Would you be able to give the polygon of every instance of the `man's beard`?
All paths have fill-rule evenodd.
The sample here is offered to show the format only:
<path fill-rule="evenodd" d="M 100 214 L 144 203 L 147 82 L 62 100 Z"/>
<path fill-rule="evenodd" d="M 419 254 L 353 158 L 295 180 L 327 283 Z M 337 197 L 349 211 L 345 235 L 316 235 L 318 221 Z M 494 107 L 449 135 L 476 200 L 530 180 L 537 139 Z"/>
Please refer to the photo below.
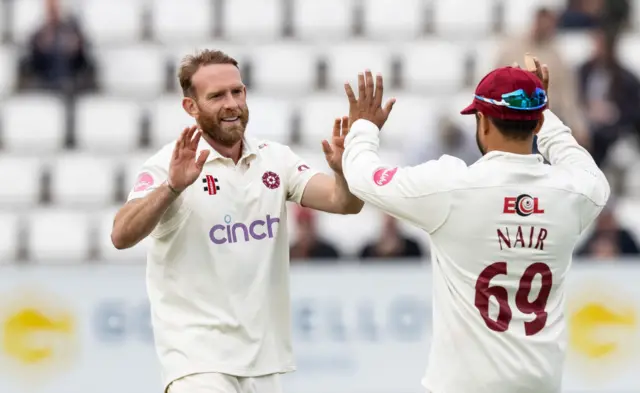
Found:
<path fill-rule="evenodd" d="M 197 119 L 198 124 L 204 134 L 220 145 L 227 147 L 233 146 L 243 138 L 249 119 L 249 108 L 245 106 L 238 111 L 232 112 L 219 113 L 215 115 L 208 114 L 200 109 L 200 114 Z M 226 125 L 221 118 L 234 117 L 239 116 L 240 124 Z"/>

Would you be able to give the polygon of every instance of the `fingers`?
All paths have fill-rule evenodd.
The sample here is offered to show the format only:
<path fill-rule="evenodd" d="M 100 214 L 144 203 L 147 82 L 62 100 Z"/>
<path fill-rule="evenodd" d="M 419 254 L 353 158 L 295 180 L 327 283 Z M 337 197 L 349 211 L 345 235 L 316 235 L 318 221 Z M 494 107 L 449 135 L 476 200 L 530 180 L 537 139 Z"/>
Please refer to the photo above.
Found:
<path fill-rule="evenodd" d="M 542 79 L 543 83 L 548 84 L 549 80 L 549 69 L 548 65 L 544 64 L 541 67 Z"/>
<path fill-rule="evenodd" d="M 378 73 L 376 76 L 375 92 L 374 99 L 374 106 L 377 107 L 381 107 L 383 98 L 383 78 L 381 73 Z"/>
<path fill-rule="evenodd" d="M 194 135 L 190 142 L 190 148 L 195 150 L 196 149 L 197 149 L 199 143 L 203 132 L 197 131 Z"/>
<path fill-rule="evenodd" d="M 397 99 L 393 98 L 388 101 L 383 109 L 384 112 L 387 117 L 389 116 L 391 111 L 392 111 L 393 107 L 396 102 L 396 100 Z"/>
<path fill-rule="evenodd" d="M 176 142 L 174 148 L 173 154 L 173 158 L 176 159 L 179 157 L 179 153 L 182 148 L 184 144 L 185 137 L 187 133 L 189 130 L 189 128 L 185 128 L 181 133 Z"/>
<path fill-rule="evenodd" d="M 365 71 L 365 96 L 366 102 L 370 105 L 375 105 L 375 102 L 373 102 L 374 94 L 374 85 L 372 72 L 368 69 L 366 70 Z"/>
<path fill-rule="evenodd" d="M 196 167 L 201 170 L 202 170 L 205 163 L 210 153 L 210 150 L 203 150 L 198 157 L 196 163 Z"/>
<path fill-rule="evenodd" d="M 359 99 L 361 103 L 362 102 L 366 96 L 365 93 L 365 79 L 363 74 L 359 72 L 358 77 L 358 88 L 359 92 L 358 101 Z"/>
<path fill-rule="evenodd" d="M 357 102 L 354 92 L 351 86 L 347 81 L 344 86 L 345 87 L 345 91 L 349 101 L 350 105 L 355 105 Z"/>
<path fill-rule="evenodd" d="M 341 129 L 341 136 L 344 137 L 348 134 L 349 130 L 349 117 L 347 116 L 343 116 L 341 120 L 342 120 Z"/>
<path fill-rule="evenodd" d="M 187 131 L 184 136 L 182 143 L 182 148 L 186 148 L 190 146 L 191 140 L 195 131 L 197 128 L 197 126 L 192 126 L 187 129 Z"/>
<path fill-rule="evenodd" d="M 332 137 L 336 137 L 340 136 L 341 128 L 341 118 L 336 118 L 334 121 Z"/>
<path fill-rule="evenodd" d="M 326 157 L 327 156 L 331 156 L 333 152 L 333 151 L 330 144 L 327 140 L 323 140 L 322 143 L 322 149 Z"/>

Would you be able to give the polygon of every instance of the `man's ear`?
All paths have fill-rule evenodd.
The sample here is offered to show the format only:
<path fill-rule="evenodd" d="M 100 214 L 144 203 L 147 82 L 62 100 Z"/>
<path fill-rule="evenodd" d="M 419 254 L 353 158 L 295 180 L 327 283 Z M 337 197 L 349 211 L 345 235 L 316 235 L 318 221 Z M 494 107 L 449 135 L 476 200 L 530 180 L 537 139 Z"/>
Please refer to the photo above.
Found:
<path fill-rule="evenodd" d="M 486 135 L 488 134 L 490 130 L 490 126 L 489 122 L 490 122 L 489 118 L 485 116 L 482 112 L 477 112 L 478 122 L 479 129 L 480 129 L 482 133 Z"/>
<path fill-rule="evenodd" d="M 192 117 L 197 117 L 199 110 L 194 99 L 190 97 L 184 97 L 182 101 L 182 105 L 184 110 Z"/>

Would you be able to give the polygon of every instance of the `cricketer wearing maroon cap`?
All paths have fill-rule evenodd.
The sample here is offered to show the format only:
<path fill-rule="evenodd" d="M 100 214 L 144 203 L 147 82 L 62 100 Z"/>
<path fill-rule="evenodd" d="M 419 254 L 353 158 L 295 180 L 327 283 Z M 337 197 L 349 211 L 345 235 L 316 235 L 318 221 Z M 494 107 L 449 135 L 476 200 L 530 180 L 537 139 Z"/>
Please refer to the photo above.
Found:
<path fill-rule="evenodd" d="M 350 107 L 350 129 L 345 141 L 343 169 L 350 191 L 364 202 L 428 232 L 431 245 L 433 330 L 428 365 L 422 384 L 429 393 L 561 393 L 566 347 L 565 284 L 575 246 L 581 235 L 599 214 L 607 201 L 610 191 L 608 182 L 587 151 L 576 142 L 567 126 L 547 108 L 548 71 L 536 61 L 531 72 L 509 67 L 492 71 L 478 86 L 471 105 L 462 113 L 476 115 L 478 141 L 484 156 L 469 167 L 458 158 L 446 155 L 413 167 L 399 167 L 382 162 L 379 156 L 380 129 L 384 124 L 394 101 L 382 107 L 382 75 L 374 82 L 370 71 L 359 76 L 358 97 L 346 86 Z M 539 154 L 532 154 L 533 137 L 536 132 Z"/>
<path fill-rule="evenodd" d="M 517 67 L 503 67 L 492 71 L 481 80 L 477 87 L 471 104 L 460 112 L 464 115 L 475 114 L 477 122 L 476 140 L 479 148 L 483 155 L 489 151 L 489 146 L 496 146 L 496 150 L 510 151 L 526 154 L 532 153 L 533 137 L 546 108 L 547 104 L 535 109 L 514 109 L 505 105 L 497 105 L 488 101 L 501 101 L 504 95 L 521 90 L 528 96 L 532 96 L 538 91 L 544 91 L 544 85 L 540 78 L 535 74 Z"/>

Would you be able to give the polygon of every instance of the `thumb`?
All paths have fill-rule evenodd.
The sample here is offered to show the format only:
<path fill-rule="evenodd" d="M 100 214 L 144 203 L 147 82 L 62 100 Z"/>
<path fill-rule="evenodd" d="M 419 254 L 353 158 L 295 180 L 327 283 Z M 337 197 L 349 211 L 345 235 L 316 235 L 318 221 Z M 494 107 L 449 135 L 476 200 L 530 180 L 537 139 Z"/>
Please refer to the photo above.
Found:
<path fill-rule="evenodd" d="M 333 151 L 332 147 L 331 146 L 327 140 L 323 140 L 322 143 L 322 149 L 324 153 L 327 157 L 332 155 Z"/>
<path fill-rule="evenodd" d="M 392 111 L 393 107 L 396 102 L 396 100 L 395 98 L 391 98 L 385 105 L 383 109 L 384 112 L 386 116 L 389 116 L 390 112 Z"/>
<path fill-rule="evenodd" d="M 203 150 L 198 157 L 197 161 L 196 162 L 196 167 L 200 170 L 202 170 L 205 163 L 210 153 L 210 151 L 208 150 Z"/>

